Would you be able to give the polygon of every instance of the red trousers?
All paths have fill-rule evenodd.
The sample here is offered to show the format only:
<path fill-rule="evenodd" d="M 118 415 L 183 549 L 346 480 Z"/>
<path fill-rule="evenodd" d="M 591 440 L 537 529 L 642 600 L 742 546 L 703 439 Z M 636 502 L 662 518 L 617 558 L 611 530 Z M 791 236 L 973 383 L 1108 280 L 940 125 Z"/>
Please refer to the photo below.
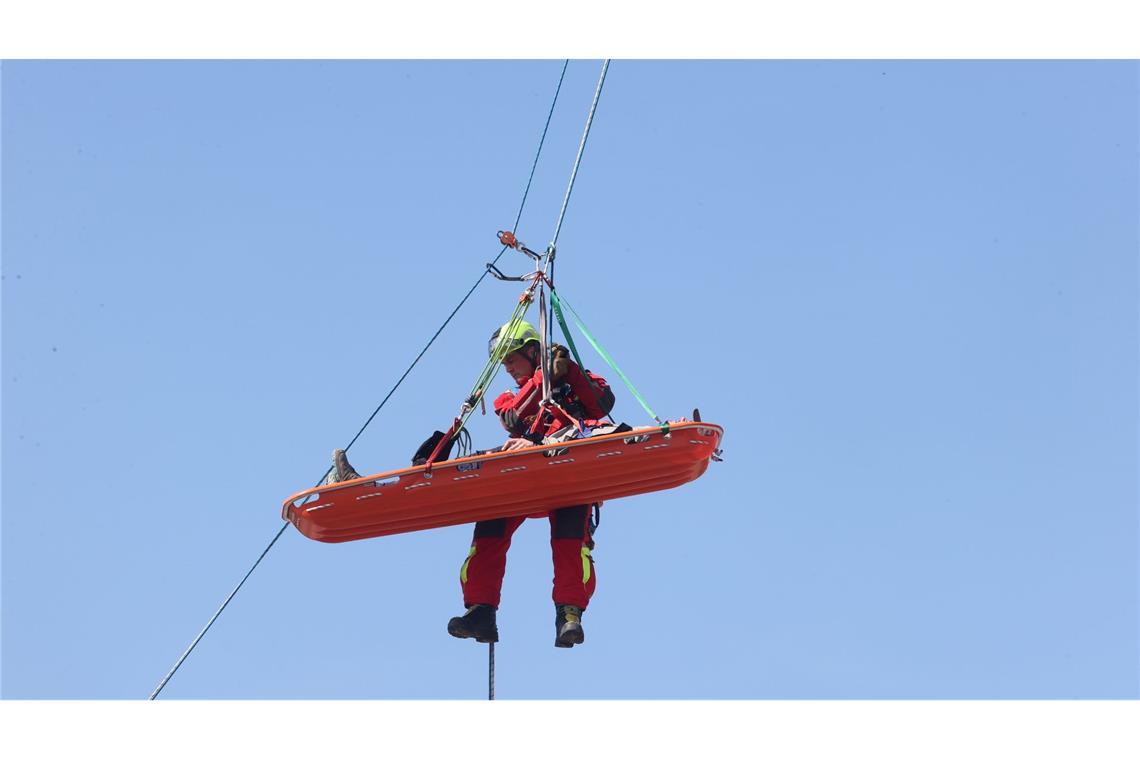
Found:
<path fill-rule="evenodd" d="M 590 504 L 557 509 L 549 513 L 554 574 L 552 596 L 554 603 L 573 605 L 585 610 L 595 589 L 596 581 L 591 553 L 593 543 L 589 530 Z M 506 556 L 514 533 L 526 518 L 514 517 L 476 522 L 471 548 L 459 574 L 465 606 L 485 604 L 498 608 L 506 563 Z"/>

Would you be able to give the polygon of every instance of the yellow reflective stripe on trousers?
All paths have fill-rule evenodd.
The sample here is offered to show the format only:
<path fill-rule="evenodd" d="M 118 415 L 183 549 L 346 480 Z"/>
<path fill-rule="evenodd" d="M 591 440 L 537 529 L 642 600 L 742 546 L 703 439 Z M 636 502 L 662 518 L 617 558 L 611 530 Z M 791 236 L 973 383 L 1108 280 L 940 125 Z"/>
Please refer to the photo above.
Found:
<path fill-rule="evenodd" d="M 583 545 L 581 550 L 583 573 L 582 583 L 586 585 L 589 581 L 591 576 L 591 552 L 588 546 Z"/>
<path fill-rule="evenodd" d="M 473 544 L 469 550 L 469 554 L 461 567 L 460 576 L 461 583 L 464 584 L 467 582 L 467 572 L 469 563 L 476 552 L 476 548 Z"/>

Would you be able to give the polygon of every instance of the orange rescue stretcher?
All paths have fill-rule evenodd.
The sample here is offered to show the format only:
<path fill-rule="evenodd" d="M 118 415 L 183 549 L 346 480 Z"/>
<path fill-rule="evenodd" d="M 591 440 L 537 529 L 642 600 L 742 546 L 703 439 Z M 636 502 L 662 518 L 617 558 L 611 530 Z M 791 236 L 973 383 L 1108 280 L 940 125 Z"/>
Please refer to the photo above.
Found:
<path fill-rule="evenodd" d="M 528 515 L 565 506 L 593 503 L 680 486 L 701 476 L 717 453 L 724 428 L 705 422 L 671 423 L 667 434 L 659 427 L 645 427 L 512 451 L 498 451 L 401 469 L 301 491 L 283 502 L 282 516 L 308 538 L 335 543 L 507 517 Z"/>

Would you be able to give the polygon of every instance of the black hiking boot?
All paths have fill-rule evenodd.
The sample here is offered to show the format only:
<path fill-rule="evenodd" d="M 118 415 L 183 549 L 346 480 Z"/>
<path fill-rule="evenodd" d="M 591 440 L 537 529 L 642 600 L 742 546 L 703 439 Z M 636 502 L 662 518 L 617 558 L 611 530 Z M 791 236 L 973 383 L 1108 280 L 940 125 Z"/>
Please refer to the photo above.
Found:
<path fill-rule="evenodd" d="M 581 623 L 581 618 L 584 610 L 574 605 L 568 605 L 556 604 L 556 633 L 555 646 L 561 648 L 569 648 L 584 642 L 584 633 Z"/>
<path fill-rule="evenodd" d="M 473 638 L 480 643 L 491 643 L 499 641 L 496 622 L 496 608 L 486 604 L 474 604 L 468 608 L 463 616 L 453 617 L 449 622 L 447 628 L 449 634 L 458 638 Z"/>
<path fill-rule="evenodd" d="M 330 473 L 327 482 L 333 483 L 360 478 L 361 477 L 349 463 L 347 459 L 345 450 L 341 449 L 337 449 L 333 451 L 333 469 Z"/>

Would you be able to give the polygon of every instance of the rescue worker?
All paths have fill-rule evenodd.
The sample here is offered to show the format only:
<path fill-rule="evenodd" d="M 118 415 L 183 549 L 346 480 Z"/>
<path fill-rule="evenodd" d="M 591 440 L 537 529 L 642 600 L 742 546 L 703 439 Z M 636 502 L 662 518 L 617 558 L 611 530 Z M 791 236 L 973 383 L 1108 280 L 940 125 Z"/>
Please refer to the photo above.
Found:
<path fill-rule="evenodd" d="M 500 449 L 507 452 L 574 437 L 579 428 L 597 428 L 612 409 L 615 397 L 603 378 L 581 369 L 569 356 L 568 349 L 557 345 L 551 347 L 551 384 L 554 408 L 542 408 L 543 384 L 540 336 L 531 324 L 519 320 L 512 329 L 510 322 L 494 332 L 488 345 L 491 356 L 505 340 L 503 366 L 519 388 L 500 395 L 494 402 L 495 412 L 510 436 Z M 555 647 L 568 648 L 585 641 L 581 618 L 597 585 L 591 553 L 594 545 L 590 529 L 591 504 L 581 504 L 528 515 L 549 518 L 554 573 L 552 595 L 555 607 Z M 473 540 L 459 574 L 466 613 L 450 620 L 446 630 L 456 638 L 472 638 L 482 643 L 499 641 L 496 620 L 508 551 L 513 535 L 526 518 L 522 516 L 479 521 L 475 524 Z M 342 449 L 333 451 L 333 468 L 327 480 L 335 482 L 359 478 Z"/>
<path fill-rule="evenodd" d="M 501 450 L 514 450 L 534 446 L 553 435 L 572 436 L 578 420 L 586 427 L 598 426 L 613 406 L 613 394 L 602 378 L 584 372 L 561 346 L 552 346 L 551 385 L 559 409 L 553 413 L 540 407 L 543 383 L 539 335 L 532 325 L 521 321 L 512 329 L 509 323 L 496 330 L 490 341 L 491 354 L 505 340 L 507 352 L 501 362 L 518 387 L 518 391 L 501 394 L 493 406 L 510 437 Z M 569 648 L 584 641 L 582 616 L 596 587 L 596 577 L 591 554 L 594 544 L 590 531 L 591 504 L 581 504 L 528 516 L 549 518 L 554 574 L 552 596 L 555 607 L 555 647 Z M 498 641 L 496 618 L 507 557 L 513 534 L 527 517 L 510 517 L 476 522 L 472 544 L 459 574 L 466 613 L 448 621 L 448 633 L 459 638 L 471 638 L 484 643 Z"/>

